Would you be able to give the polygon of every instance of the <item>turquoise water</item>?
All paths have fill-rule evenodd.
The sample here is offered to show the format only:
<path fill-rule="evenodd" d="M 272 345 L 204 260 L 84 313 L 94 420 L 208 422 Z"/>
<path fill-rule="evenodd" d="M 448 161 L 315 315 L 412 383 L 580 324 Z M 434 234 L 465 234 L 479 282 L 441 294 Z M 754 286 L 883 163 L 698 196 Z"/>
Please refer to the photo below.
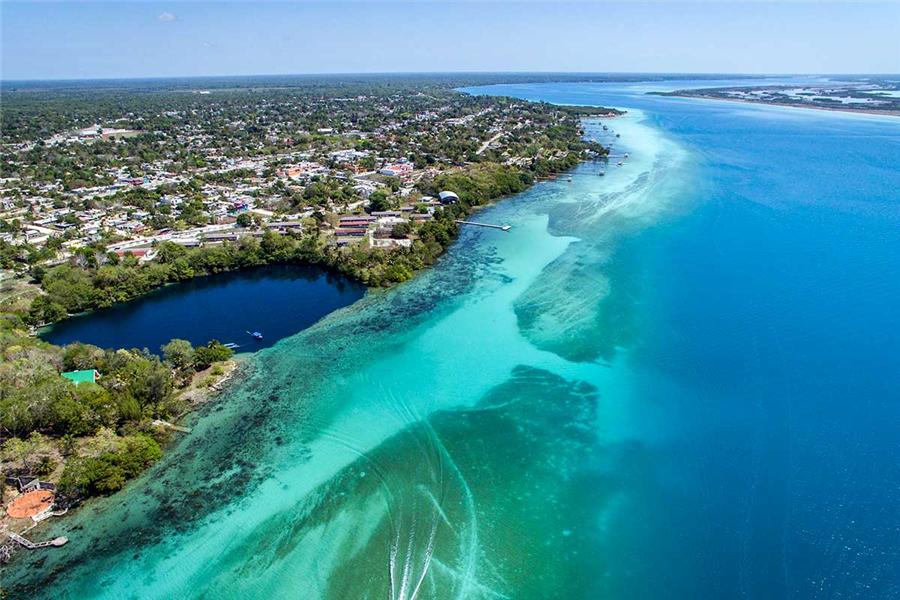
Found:
<path fill-rule="evenodd" d="M 900 464 L 898 457 L 900 342 L 900 120 L 643 95 L 663 85 L 544 84 L 477 89 L 560 103 L 587 103 L 628 108 L 627 116 L 606 122 L 619 138 L 589 122 L 587 136 L 616 143 L 612 154 L 630 153 L 624 167 L 583 164 L 570 182 L 543 183 L 478 215 L 481 221 L 513 224 L 511 232 L 468 228 L 437 267 L 398 289 L 377 292 L 256 354 L 238 384 L 195 418 L 194 431 L 143 478 L 121 493 L 42 529 L 41 536 L 65 534 L 72 540 L 64 549 L 18 559 L 3 578 L 21 596 L 27 584 L 52 579 L 35 597 L 76 598 L 888 598 L 900 596 Z"/>

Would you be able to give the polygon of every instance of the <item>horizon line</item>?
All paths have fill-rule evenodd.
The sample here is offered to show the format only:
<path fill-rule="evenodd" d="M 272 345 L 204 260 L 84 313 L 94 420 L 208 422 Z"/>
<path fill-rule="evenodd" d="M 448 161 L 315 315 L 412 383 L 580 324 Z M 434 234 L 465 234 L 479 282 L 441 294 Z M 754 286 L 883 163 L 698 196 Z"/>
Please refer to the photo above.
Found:
<path fill-rule="evenodd" d="M 823 77 L 849 76 L 858 77 L 900 77 L 900 73 L 848 73 L 832 73 L 792 72 L 780 73 L 766 72 L 752 73 L 708 71 L 540 71 L 518 70 L 496 71 L 462 71 L 404 71 L 382 72 L 350 72 L 268 73 L 242 74 L 181 75 L 156 75 L 125 77 L 92 77 L 5 79 L 0 76 L 0 85 L 14 83 L 96 82 L 205 79 L 287 77 L 393 76 L 432 75 L 558 75 L 593 76 L 600 75 L 709 75 L 764 77 L 816 76 Z"/>

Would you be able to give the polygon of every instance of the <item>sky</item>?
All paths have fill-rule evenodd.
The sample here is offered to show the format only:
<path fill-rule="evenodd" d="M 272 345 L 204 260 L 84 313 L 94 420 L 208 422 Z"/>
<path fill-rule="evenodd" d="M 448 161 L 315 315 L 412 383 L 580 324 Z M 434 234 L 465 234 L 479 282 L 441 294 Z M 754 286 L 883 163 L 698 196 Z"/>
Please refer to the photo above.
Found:
<path fill-rule="evenodd" d="M 365 2 L 348 3 L 262 2 L 16 2 L 4 0 L 0 5 L 0 76 L 3 80 L 113 78 L 270 74 L 498 71 L 888 74 L 900 74 L 900 2 L 854 3 L 813 2 L 785 3 L 692 2 L 515 3 Z"/>

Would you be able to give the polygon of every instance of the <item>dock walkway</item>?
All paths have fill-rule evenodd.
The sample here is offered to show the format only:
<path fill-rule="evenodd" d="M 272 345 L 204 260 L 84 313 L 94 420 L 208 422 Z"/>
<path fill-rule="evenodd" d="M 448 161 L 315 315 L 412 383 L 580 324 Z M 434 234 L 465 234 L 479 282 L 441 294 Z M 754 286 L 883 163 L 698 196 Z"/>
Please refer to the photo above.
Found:
<path fill-rule="evenodd" d="M 152 420 L 153 425 L 164 427 L 173 430 L 185 433 L 191 433 L 191 428 L 178 425 L 162 420 Z"/>
<path fill-rule="evenodd" d="M 454 221 L 458 224 L 463 224 L 491 228 L 499 229 L 503 231 L 508 231 L 511 229 L 511 225 L 498 225 L 476 222 L 461 220 Z"/>
<path fill-rule="evenodd" d="M 28 540 L 22 536 L 13 532 L 7 531 L 7 535 L 12 539 L 24 547 L 30 550 L 47 547 L 58 547 L 67 543 L 68 539 L 65 537 L 58 537 L 52 540 L 44 542 L 35 543 Z"/>

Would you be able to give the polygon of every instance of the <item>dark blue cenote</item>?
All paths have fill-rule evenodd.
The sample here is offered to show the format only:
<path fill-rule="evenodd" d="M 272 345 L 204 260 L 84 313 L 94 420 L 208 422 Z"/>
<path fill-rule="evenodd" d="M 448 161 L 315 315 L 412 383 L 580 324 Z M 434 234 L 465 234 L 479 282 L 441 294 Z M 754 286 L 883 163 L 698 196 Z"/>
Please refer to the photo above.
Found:
<path fill-rule="evenodd" d="M 254 351 L 271 346 L 281 339 L 303 330 L 334 310 L 351 304 L 364 295 L 365 286 L 314 267 L 296 266 L 269 266 L 203 277 L 163 287 L 142 298 L 71 318 L 47 328 L 40 335 L 46 341 L 60 345 L 77 341 L 105 348 L 145 348 L 157 354 L 161 346 L 174 338 L 186 339 L 196 346 L 215 339 L 223 343 L 235 343 L 239 352 Z M 261 341 L 251 337 L 252 332 L 262 333 Z"/>

